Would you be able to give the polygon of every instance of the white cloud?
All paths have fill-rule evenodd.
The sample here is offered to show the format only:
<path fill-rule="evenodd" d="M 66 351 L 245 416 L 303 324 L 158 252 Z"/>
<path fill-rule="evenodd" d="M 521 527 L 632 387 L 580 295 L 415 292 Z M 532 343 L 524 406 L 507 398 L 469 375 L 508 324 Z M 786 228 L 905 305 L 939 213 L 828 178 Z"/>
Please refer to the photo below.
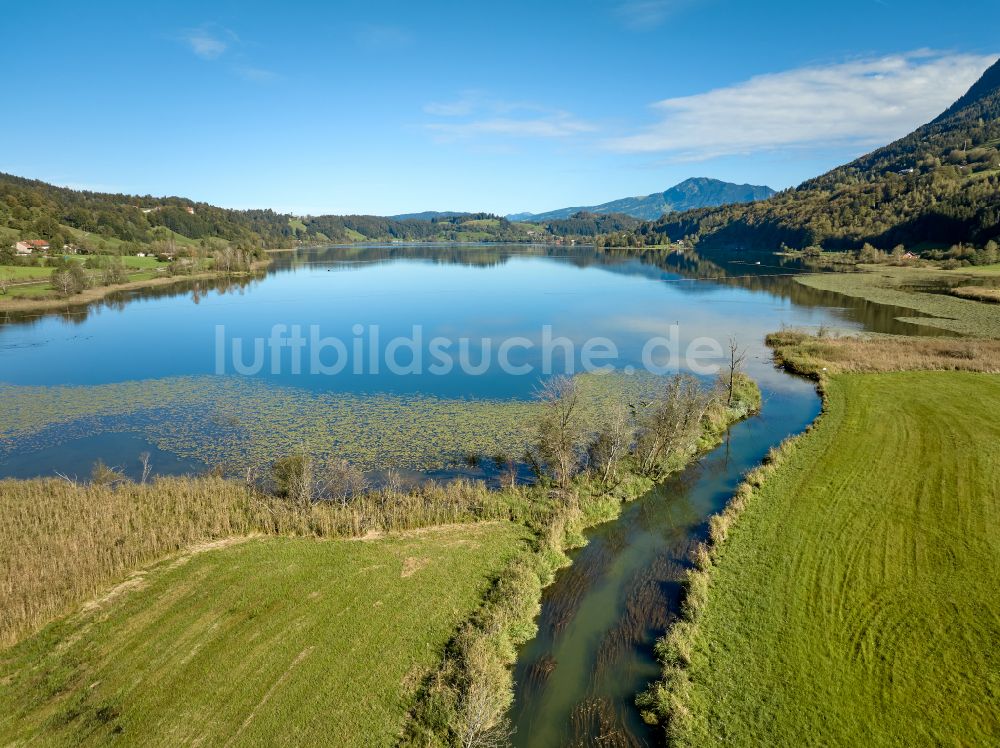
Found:
<path fill-rule="evenodd" d="M 646 30 L 655 28 L 672 16 L 695 4 L 696 0 L 629 0 L 620 4 L 616 9 L 616 14 L 626 27 L 633 30 Z"/>
<path fill-rule="evenodd" d="M 667 99 L 652 105 L 662 120 L 638 132 L 604 142 L 609 150 L 626 153 L 668 153 L 681 160 L 697 160 L 783 148 L 843 146 L 874 146 L 897 139 L 936 116 L 962 95 L 997 56 L 920 52 L 814 67 L 758 76 L 738 84 L 696 95 Z"/>
<path fill-rule="evenodd" d="M 229 47 L 229 41 L 222 38 L 220 34 L 216 34 L 203 28 L 190 30 L 184 33 L 182 39 L 190 48 L 193 53 L 202 59 L 213 60 L 223 55 Z M 231 31 L 224 34 L 231 40 L 232 36 Z"/>
<path fill-rule="evenodd" d="M 529 102 L 495 99 L 480 91 L 466 91 L 457 101 L 430 103 L 423 107 L 425 113 L 445 121 L 426 123 L 424 128 L 445 140 L 466 139 L 484 136 L 503 136 L 519 138 L 563 138 L 597 131 L 596 126 L 580 119 L 568 112 Z"/>

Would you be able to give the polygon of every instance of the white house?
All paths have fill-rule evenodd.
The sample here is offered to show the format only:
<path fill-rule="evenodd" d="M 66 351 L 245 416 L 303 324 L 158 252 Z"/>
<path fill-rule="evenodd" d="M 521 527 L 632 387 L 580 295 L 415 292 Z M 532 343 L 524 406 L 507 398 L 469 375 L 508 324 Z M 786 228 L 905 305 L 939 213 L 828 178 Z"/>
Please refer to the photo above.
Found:
<path fill-rule="evenodd" d="M 35 251 L 40 251 L 44 252 L 49 250 L 49 243 L 43 240 L 27 240 L 16 242 L 15 249 L 17 255 L 25 256 L 30 255 Z"/>

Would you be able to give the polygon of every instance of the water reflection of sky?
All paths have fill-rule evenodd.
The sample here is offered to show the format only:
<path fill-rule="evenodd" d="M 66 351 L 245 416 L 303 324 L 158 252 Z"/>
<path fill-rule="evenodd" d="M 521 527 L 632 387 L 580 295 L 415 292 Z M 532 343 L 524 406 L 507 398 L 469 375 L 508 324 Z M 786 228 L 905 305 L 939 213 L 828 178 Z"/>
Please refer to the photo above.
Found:
<path fill-rule="evenodd" d="M 138 298 L 121 308 L 99 308 L 73 323 L 52 315 L 29 324 L 0 326 L 0 380 L 17 384 L 93 384 L 184 375 L 209 374 L 215 369 L 216 325 L 225 325 L 226 337 L 246 339 L 246 361 L 251 359 L 252 339 L 270 335 L 273 324 L 318 326 L 322 335 L 341 338 L 350 351 L 354 325 L 365 326 L 365 347 L 370 345 L 369 326 L 377 325 L 382 345 L 397 335 L 411 336 L 414 324 L 422 327 L 424 353 L 431 337 L 470 338 L 470 362 L 481 361 L 480 340 L 491 337 L 493 365 L 482 377 L 464 374 L 458 366 L 446 377 L 427 374 L 400 377 L 385 371 L 353 375 L 350 367 L 337 377 L 290 373 L 290 357 L 282 358 L 282 373 L 262 372 L 259 376 L 270 381 L 314 390 L 418 392 L 448 396 L 524 397 L 532 392 L 538 377 L 503 374 L 496 363 L 496 348 L 504 339 L 518 335 L 535 343 L 533 350 L 513 349 L 510 362 L 540 368 L 543 326 L 551 326 L 552 336 L 570 338 L 578 348 L 590 337 L 606 337 L 618 347 L 617 366 L 641 365 L 643 347 L 651 336 L 670 336 L 672 324 L 679 325 L 679 349 L 682 353 L 694 338 L 707 336 L 725 343 L 732 334 L 751 350 L 750 372 L 776 387 L 786 378 L 773 375 L 762 337 L 783 325 L 861 327 L 831 308 L 796 304 L 786 295 L 703 280 L 694 281 L 635 260 L 542 256 L 495 250 L 497 261 L 488 262 L 488 250 L 479 252 L 487 258 L 477 264 L 447 263 L 415 257 L 364 259 L 364 252 L 338 263 L 335 251 L 324 255 L 327 261 L 284 267 L 241 293 L 202 292 L 195 302 L 191 292 L 156 298 Z M 558 369 L 564 357 L 557 350 L 554 360 Z M 403 350 L 397 359 L 406 364 L 410 356 Z M 448 351 L 457 354 L 457 342 Z"/>

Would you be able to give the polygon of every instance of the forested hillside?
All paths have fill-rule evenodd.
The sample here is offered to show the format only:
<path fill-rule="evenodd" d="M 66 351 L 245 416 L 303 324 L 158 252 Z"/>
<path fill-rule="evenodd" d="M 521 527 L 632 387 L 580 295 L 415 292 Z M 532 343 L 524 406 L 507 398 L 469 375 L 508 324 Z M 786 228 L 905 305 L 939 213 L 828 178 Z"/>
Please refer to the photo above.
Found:
<path fill-rule="evenodd" d="M 537 241 L 572 235 L 591 236 L 608 230 L 634 227 L 638 222 L 625 223 L 610 217 L 591 217 L 552 224 L 554 228 L 515 222 L 487 213 L 443 215 L 425 219 L 410 218 L 405 220 L 365 215 L 298 217 L 269 210 L 230 210 L 178 197 L 154 197 L 80 191 L 0 173 L 0 245 L 6 246 L 23 239 L 44 239 L 54 247 L 70 244 L 86 251 L 125 251 L 153 246 L 160 250 L 173 245 L 215 245 L 222 243 L 245 249 L 265 249 L 289 246 L 297 243 L 383 241 L 477 241 L 518 242 Z"/>
<path fill-rule="evenodd" d="M 954 105 L 935 120 L 898 141 L 799 186 L 758 203 L 692 211 L 667 216 L 644 229 L 641 244 L 693 236 L 708 246 L 776 249 L 783 244 L 799 249 L 815 245 L 830 249 L 858 248 L 867 243 L 886 250 L 900 244 L 913 248 L 964 243 L 981 246 L 1000 237 L 1000 67 L 999 61 Z"/>
<path fill-rule="evenodd" d="M 286 243 L 295 236 L 287 217 L 270 210 L 229 210 L 177 197 L 143 197 L 74 190 L 0 173 L 0 239 L 9 242 L 21 239 L 45 239 L 55 246 L 71 243 L 87 249 L 97 249 L 109 243 L 117 245 L 123 242 L 145 245 L 158 241 L 168 241 L 179 236 L 194 240 L 219 239 L 246 249 L 275 247 Z"/>

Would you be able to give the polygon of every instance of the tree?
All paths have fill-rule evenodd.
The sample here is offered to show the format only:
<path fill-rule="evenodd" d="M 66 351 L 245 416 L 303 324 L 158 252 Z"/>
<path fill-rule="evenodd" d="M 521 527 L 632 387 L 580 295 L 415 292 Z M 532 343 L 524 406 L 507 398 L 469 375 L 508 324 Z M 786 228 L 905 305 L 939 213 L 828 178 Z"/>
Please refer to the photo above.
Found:
<path fill-rule="evenodd" d="M 693 450 L 702 431 L 702 420 L 713 400 L 712 395 L 704 390 L 697 379 L 690 375 L 678 374 L 669 380 L 663 391 L 650 402 L 640 404 L 636 412 L 637 429 L 636 450 L 640 471 L 655 480 L 662 479 L 670 471 L 673 458 Z"/>
<path fill-rule="evenodd" d="M 548 380 L 537 393 L 541 408 L 533 449 L 539 463 L 547 467 L 559 488 L 566 488 L 579 466 L 585 436 L 578 385 L 574 377 L 558 376 Z"/>
<path fill-rule="evenodd" d="M 0 276 L 0 294 L 6 295 L 10 284 L 10 280 L 5 276 Z"/>
<path fill-rule="evenodd" d="M 986 244 L 983 250 L 981 264 L 988 265 L 996 264 L 1000 259 L 1000 250 L 996 241 L 990 240 Z"/>
<path fill-rule="evenodd" d="M 741 372 L 747 356 L 746 350 L 740 348 L 736 337 L 730 337 L 729 344 L 730 353 L 728 374 L 727 381 L 727 406 L 731 406 L 734 398 L 734 388 L 737 374 Z"/>
<path fill-rule="evenodd" d="M 115 285 L 125 283 L 128 279 L 128 275 L 123 262 L 120 258 L 114 258 L 109 261 L 102 274 L 102 280 L 104 285 Z"/>
<path fill-rule="evenodd" d="M 148 451 L 144 451 L 139 455 L 139 459 L 142 469 L 140 483 L 145 484 L 150 476 L 152 467 L 150 459 L 152 457 Z"/>
<path fill-rule="evenodd" d="M 94 464 L 92 468 L 91 479 L 91 483 L 96 486 L 113 486 L 118 483 L 124 482 L 125 478 L 118 469 L 107 466 L 102 460 L 98 459 Z"/>
<path fill-rule="evenodd" d="M 292 455 L 276 460 L 272 466 L 272 472 L 277 488 L 278 494 L 303 508 L 311 504 L 313 497 L 313 465 L 311 457 L 303 450 Z"/>
<path fill-rule="evenodd" d="M 76 262 L 68 262 L 68 271 L 72 279 L 76 290 L 73 292 L 80 292 L 90 287 L 90 278 L 80 263 Z"/>
<path fill-rule="evenodd" d="M 600 473 L 604 483 L 608 484 L 618 465 L 628 453 L 633 441 L 635 431 L 628 409 L 624 403 L 618 402 L 607 411 L 607 419 L 598 432 L 588 451 L 591 466 Z"/>
<path fill-rule="evenodd" d="M 314 487 L 314 493 L 316 500 L 333 501 L 345 507 L 354 497 L 362 493 L 368 488 L 369 484 L 367 479 L 363 472 L 344 459 L 330 460 L 315 470 Z"/>
<path fill-rule="evenodd" d="M 61 296 L 66 297 L 79 292 L 75 279 L 68 268 L 57 268 L 53 270 L 51 278 L 51 285 Z"/>

